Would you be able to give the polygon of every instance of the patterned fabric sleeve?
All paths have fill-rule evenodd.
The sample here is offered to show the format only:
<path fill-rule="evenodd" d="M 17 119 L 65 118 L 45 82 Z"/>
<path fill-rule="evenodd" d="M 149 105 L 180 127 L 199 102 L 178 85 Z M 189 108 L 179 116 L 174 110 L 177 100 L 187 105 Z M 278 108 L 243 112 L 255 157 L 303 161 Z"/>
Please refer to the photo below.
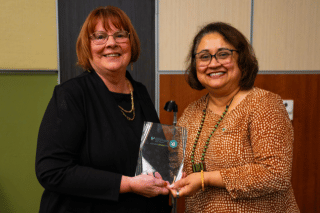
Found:
<path fill-rule="evenodd" d="M 232 198 L 248 198 L 259 197 L 274 192 L 287 190 L 290 186 L 293 149 L 293 128 L 281 99 L 277 94 L 269 93 L 260 99 L 260 103 L 256 105 L 251 113 L 249 121 L 249 138 L 254 156 L 254 160 L 252 163 L 241 166 L 220 170 L 221 174 L 227 190 L 230 194 Z"/>
<path fill-rule="evenodd" d="M 190 112 L 188 113 L 192 112 L 193 104 L 190 104 L 184 111 L 180 118 L 178 119 L 177 126 L 185 127 L 188 125 L 186 125 L 188 121 L 189 116 L 187 116 L 188 112 Z"/>

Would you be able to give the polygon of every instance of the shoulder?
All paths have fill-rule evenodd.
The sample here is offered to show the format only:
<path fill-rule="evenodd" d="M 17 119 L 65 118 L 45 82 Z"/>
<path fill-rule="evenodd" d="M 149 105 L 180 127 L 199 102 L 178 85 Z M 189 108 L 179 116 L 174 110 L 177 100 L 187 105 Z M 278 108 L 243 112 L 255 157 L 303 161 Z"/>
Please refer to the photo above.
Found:
<path fill-rule="evenodd" d="M 126 76 L 132 84 L 134 88 L 135 94 L 142 99 L 147 100 L 151 100 L 150 97 L 150 96 L 147 89 L 145 85 L 140 82 L 137 81 L 133 79 L 129 72 L 127 70 Z"/>
<path fill-rule="evenodd" d="M 270 91 L 266 90 L 256 87 L 254 87 L 253 92 L 253 96 L 258 99 L 262 100 L 266 99 L 275 100 L 281 100 L 281 97 L 277 94 Z"/>
<path fill-rule="evenodd" d="M 55 86 L 52 98 L 52 101 L 57 102 L 55 103 L 59 106 L 74 105 L 79 107 L 82 106 L 85 99 L 85 92 L 83 91 L 87 90 L 87 84 L 85 83 L 87 78 L 89 77 L 90 73 L 86 72 L 84 72 L 78 76 L 70 79 L 56 86 Z"/>
<path fill-rule="evenodd" d="M 199 99 L 195 101 L 190 103 L 184 110 L 184 111 L 182 115 L 179 119 L 178 124 L 180 126 L 187 126 L 187 124 L 193 121 L 195 117 L 199 117 L 196 115 L 201 114 L 202 114 L 202 112 L 205 108 L 207 101 L 207 95 L 204 95 Z"/>
<path fill-rule="evenodd" d="M 132 84 L 135 90 L 136 90 L 140 93 L 142 92 L 147 93 L 147 89 L 145 85 L 140 82 L 137 81 L 132 78 L 131 74 L 127 71 L 126 76 Z"/>
<path fill-rule="evenodd" d="M 86 71 L 79 75 L 66 81 L 55 87 L 55 93 L 57 93 L 57 95 L 69 95 L 73 97 L 78 98 L 82 97 L 84 94 L 84 92 L 82 92 L 88 88 L 85 87 L 88 87 L 88 83 L 87 83 L 90 78 L 92 78 L 90 73 Z"/>
<path fill-rule="evenodd" d="M 263 107 L 268 108 L 274 106 L 282 106 L 283 104 L 282 98 L 279 95 L 269 91 L 255 87 L 252 92 L 251 96 L 249 99 L 251 104 L 256 107 Z"/>
<path fill-rule="evenodd" d="M 132 81 L 136 90 L 140 92 L 142 92 L 146 93 L 147 91 L 147 89 L 145 85 L 140 82 L 136 81 L 132 79 Z"/>
<path fill-rule="evenodd" d="M 202 96 L 200 99 L 199 99 L 193 102 L 191 102 L 185 110 L 185 112 L 190 111 L 199 110 L 201 111 L 205 108 L 207 100 L 207 95 Z"/>
<path fill-rule="evenodd" d="M 75 92 L 81 88 L 86 83 L 84 83 L 89 77 L 90 73 L 86 71 L 79 75 L 64 82 L 59 85 L 55 86 L 58 88 L 62 90 L 63 90 L 71 92 Z"/>
<path fill-rule="evenodd" d="M 264 122 L 274 121 L 279 119 L 283 119 L 289 121 L 288 113 L 287 112 L 282 99 L 279 95 L 269 91 L 258 88 L 254 88 L 254 90 L 249 99 L 247 104 L 249 105 L 250 113 L 255 119 L 263 119 Z"/>

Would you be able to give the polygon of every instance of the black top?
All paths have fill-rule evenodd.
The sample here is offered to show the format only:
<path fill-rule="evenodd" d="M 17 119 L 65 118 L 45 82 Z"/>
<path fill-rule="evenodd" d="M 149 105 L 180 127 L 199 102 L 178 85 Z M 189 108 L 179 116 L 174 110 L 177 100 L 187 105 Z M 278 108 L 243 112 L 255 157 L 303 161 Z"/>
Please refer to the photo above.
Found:
<path fill-rule="evenodd" d="M 134 99 L 135 112 L 135 116 L 134 120 L 126 120 L 126 122 L 129 128 L 131 128 L 131 129 L 136 136 L 139 141 L 141 140 L 141 135 L 143 127 L 143 124 L 146 119 L 141 111 L 141 108 L 139 102 Z M 131 101 L 131 94 L 127 94 L 117 93 L 111 92 L 111 93 L 115 100 L 118 106 L 120 106 L 124 109 L 128 111 L 130 111 L 132 106 Z M 133 116 L 133 113 L 124 113 L 130 118 L 134 117 Z"/>
<path fill-rule="evenodd" d="M 127 77 L 134 87 L 134 98 L 136 110 L 136 117 L 132 126 L 122 114 L 113 95 L 108 89 L 98 75 L 93 71 L 85 72 L 79 76 L 55 87 L 54 92 L 43 118 L 39 132 L 36 159 L 36 174 L 39 181 L 45 189 L 41 200 L 40 213 L 59 213 L 65 212 L 86 213 L 115 212 L 171 212 L 168 203 L 168 196 L 160 196 L 153 198 L 148 198 L 132 193 L 119 194 L 121 179 L 122 175 L 134 176 L 136 167 L 143 121 L 159 122 L 155 109 L 146 89 L 142 84 L 133 80 L 127 71 Z"/>

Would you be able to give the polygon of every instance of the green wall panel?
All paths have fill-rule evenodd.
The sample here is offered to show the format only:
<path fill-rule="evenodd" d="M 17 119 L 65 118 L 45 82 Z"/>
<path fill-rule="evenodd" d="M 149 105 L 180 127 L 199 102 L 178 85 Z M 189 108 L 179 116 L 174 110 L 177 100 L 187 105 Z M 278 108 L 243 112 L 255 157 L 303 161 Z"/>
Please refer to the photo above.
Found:
<path fill-rule="evenodd" d="M 53 92 L 54 86 L 57 85 L 57 74 L 48 75 L 46 74 L 18 74 L 0 74 L 0 212 L 11 213 L 15 213 L 38 212 L 39 208 L 40 200 L 43 190 L 41 186 L 38 182 L 35 175 L 35 158 L 37 137 L 38 131 L 44 112 Z"/>

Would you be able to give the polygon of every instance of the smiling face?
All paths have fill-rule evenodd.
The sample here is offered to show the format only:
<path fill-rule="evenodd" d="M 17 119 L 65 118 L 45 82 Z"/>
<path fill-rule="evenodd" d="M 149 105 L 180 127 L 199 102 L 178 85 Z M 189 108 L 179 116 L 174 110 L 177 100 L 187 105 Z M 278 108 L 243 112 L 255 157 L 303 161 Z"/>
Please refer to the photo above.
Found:
<path fill-rule="evenodd" d="M 106 32 L 109 36 L 107 41 L 105 44 L 99 45 L 95 44 L 91 39 L 90 44 L 92 58 L 89 60 L 93 68 L 97 73 L 101 75 L 110 74 L 121 74 L 119 73 L 125 74 L 126 68 L 129 64 L 131 59 L 131 47 L 129 38 L 128 41 L 123 43 L 116 43 L 112 35 L 116 32 L 123 29 L 117 29 L 113 24 L 109 22 L 110 30 L 107 31 L 104 27 L 103 22 L 99 19 L 95 28 L 94 32 Z"/>
<path fill-rule="evenodd" d="M 209 92 L 230 93 L 240 88 L 239 84 L 241 77 L 241 72 L 237 64 L 238 53 L 234 51 L 232 55 L 231 62 L 223 65 L 217 62 L 217 61 L 213 56 L 209 66 L 199 66 L 198 62 L 196 65 L 197 77 L 199 81 Z M 234 50 L 235 48 L 224 40 L 223 36 L 216 32 L 214 33 L 210 33 L 204 36 L 201 40 L 196 50 L 196 53 L 203 52 L 207 52 L 213 55 L 218 51 L 225 48 Z"/>

